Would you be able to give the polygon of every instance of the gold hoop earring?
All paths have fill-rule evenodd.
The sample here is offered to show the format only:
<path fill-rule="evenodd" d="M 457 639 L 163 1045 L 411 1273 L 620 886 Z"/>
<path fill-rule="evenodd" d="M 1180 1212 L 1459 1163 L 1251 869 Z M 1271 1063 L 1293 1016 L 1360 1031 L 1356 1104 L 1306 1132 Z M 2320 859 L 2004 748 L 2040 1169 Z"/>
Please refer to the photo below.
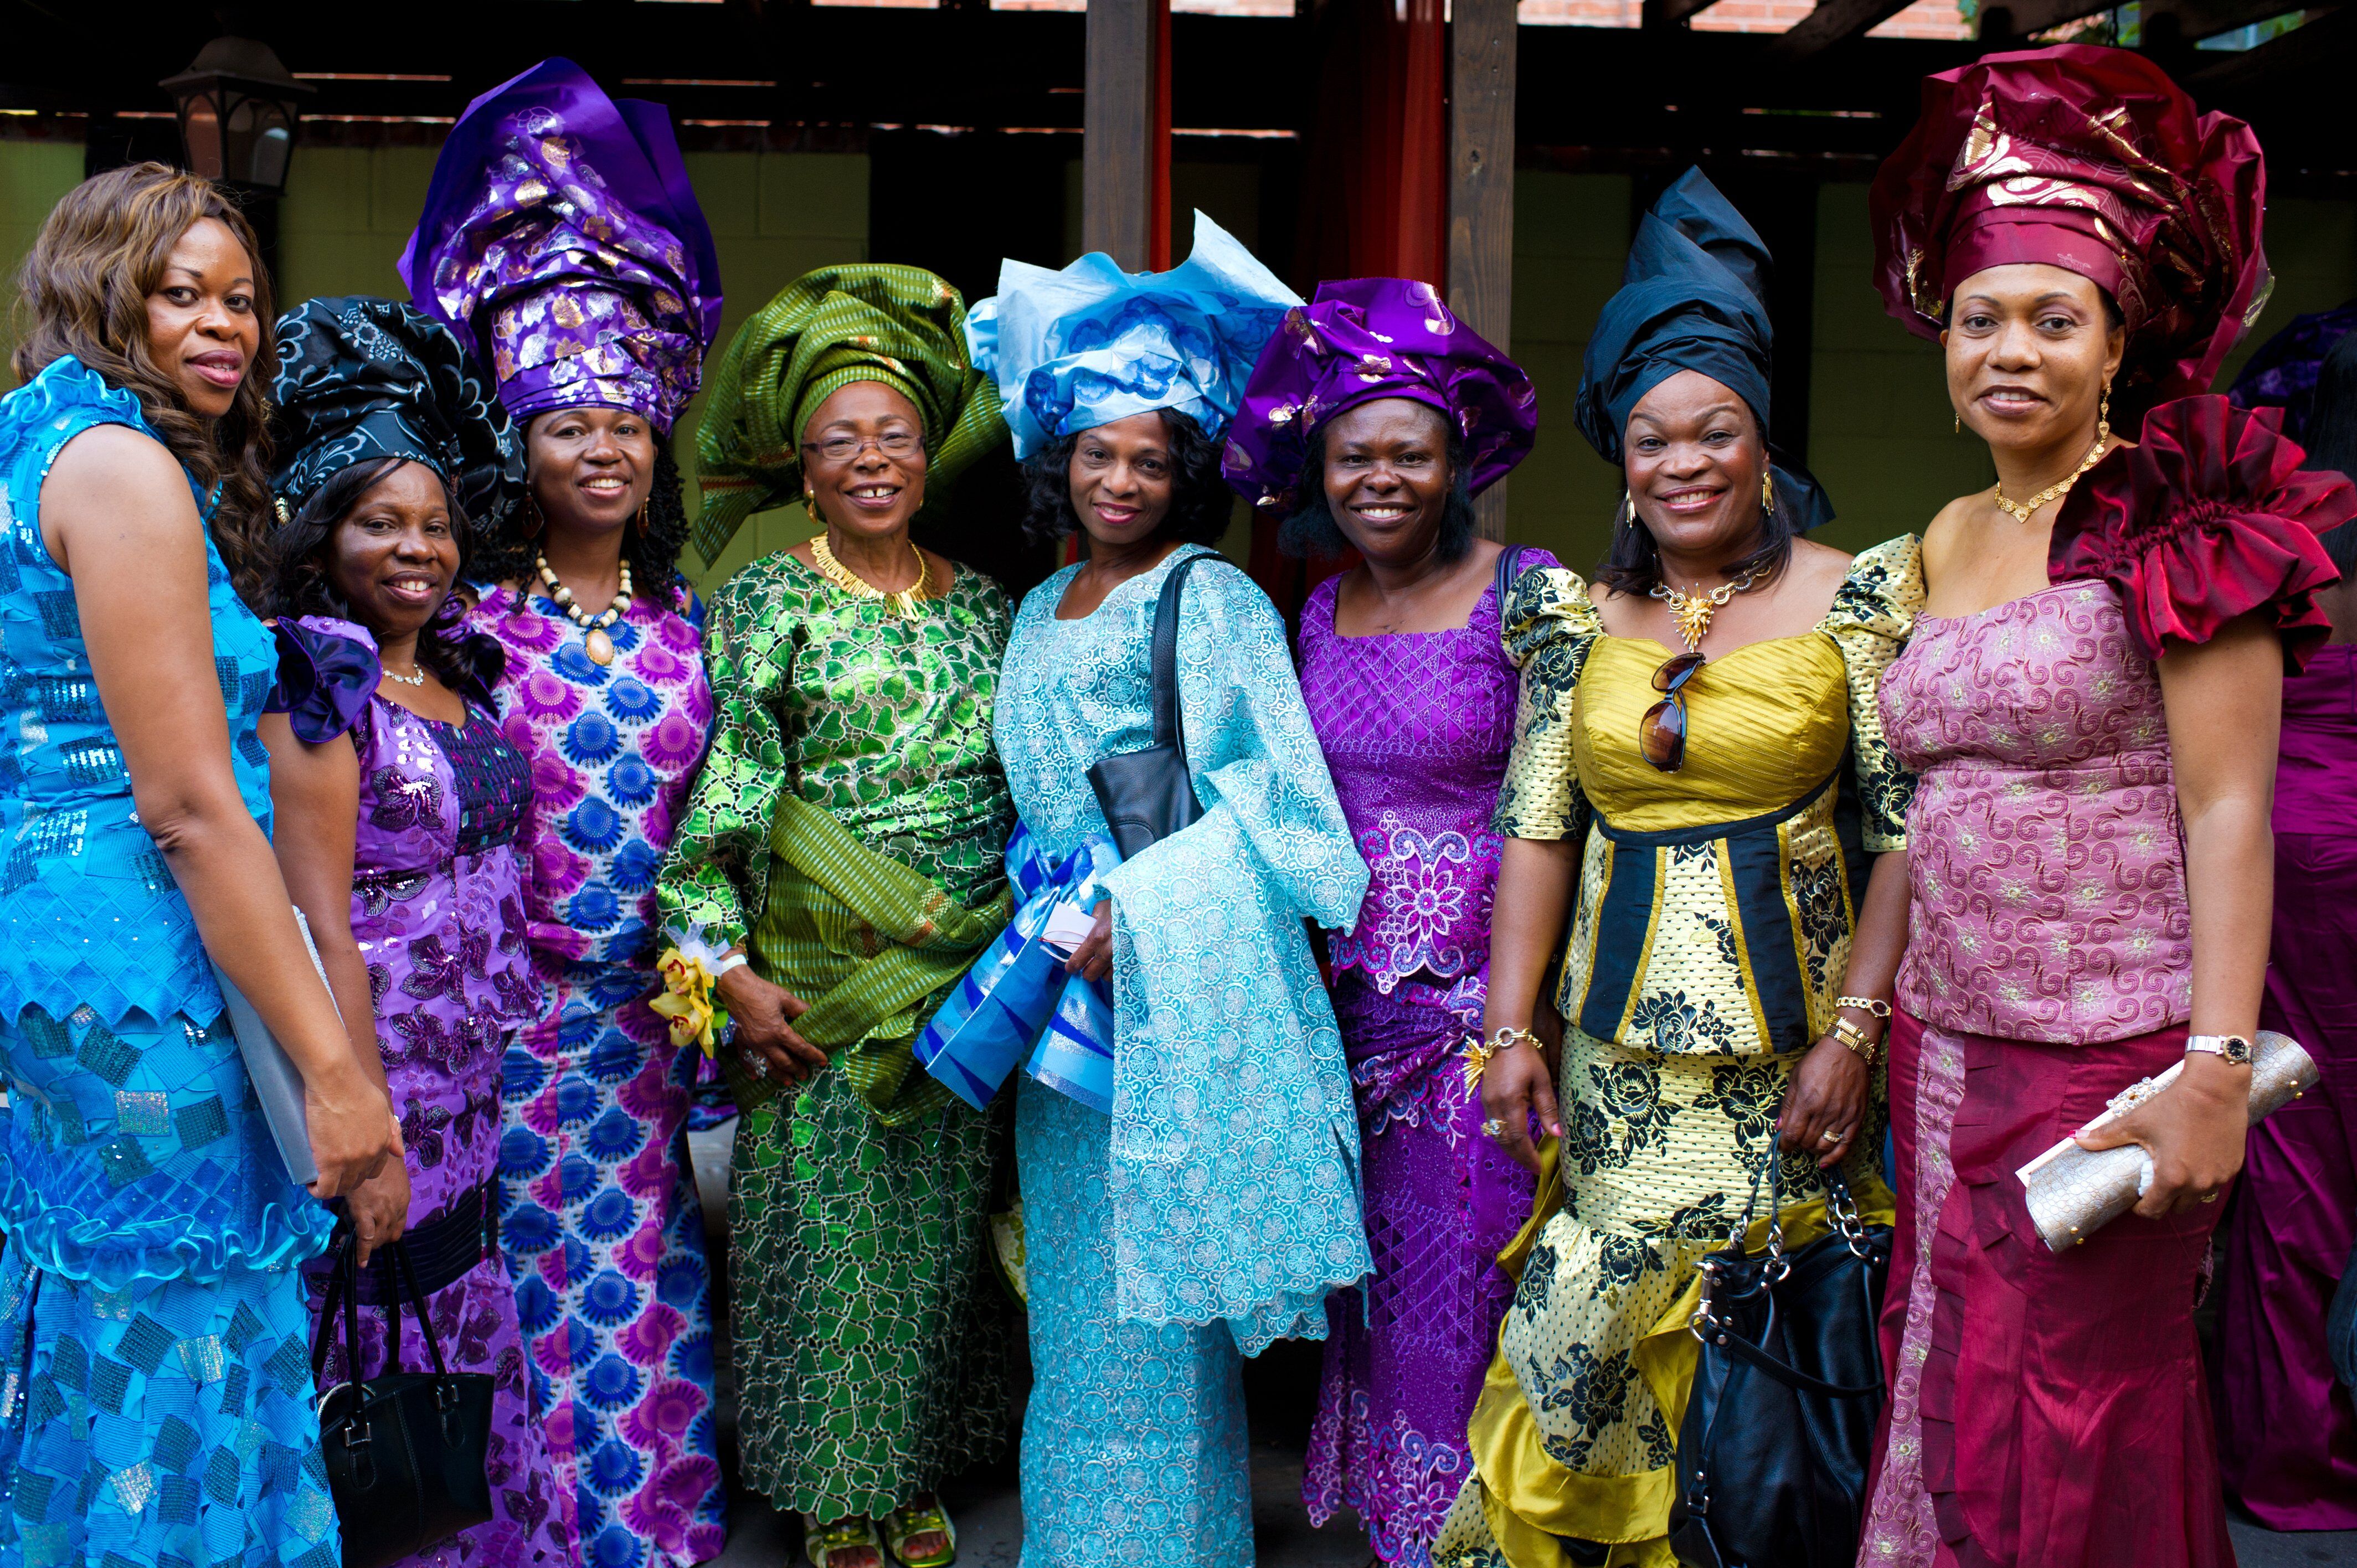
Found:
<path fill-rule="evenodd" d="M 1772 469 L 1763 472 L 1762 484 L 1762 509 L 1763 516 L 1772 516 L 1777 509 L 1772 485 Z"/>
<path fill-rule="evenodd" d="M 803 500 L 806 512 L 813 526 L 823 531 L 826 526 L 824 519 L 815 504 L 814 489 L 805 489 Z"/>

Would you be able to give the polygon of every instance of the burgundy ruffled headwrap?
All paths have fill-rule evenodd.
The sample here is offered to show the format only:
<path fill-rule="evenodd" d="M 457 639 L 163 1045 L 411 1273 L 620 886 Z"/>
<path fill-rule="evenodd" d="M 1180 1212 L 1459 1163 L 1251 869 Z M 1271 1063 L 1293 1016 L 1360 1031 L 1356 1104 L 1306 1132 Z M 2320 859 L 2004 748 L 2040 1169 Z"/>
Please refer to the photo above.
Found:
<path fill-rule="evenodd" d="M 1976 272 L 2004 263 L 2047 263 L 2080 274 L 2107 290 L 2121 310 L 2130 340 L 2115 394 L 2126 430 L 2155 402 L 2205 391 L 2229 350 L 2264 304 L 2270 279 L 2260 242 L 2265 185 L 2263 154 L 2247 124 L 2221 113 L 2203 114 L 2156 63 L 2132 50 L 2061 44 L 2034 51 L 1997 54 L 1924 80 L 1921 117 L 1879 171 L 1870 196 L 1878 284 L 1890 313 L 1921 337 L 1937 338 L 1955 286 Z"/>

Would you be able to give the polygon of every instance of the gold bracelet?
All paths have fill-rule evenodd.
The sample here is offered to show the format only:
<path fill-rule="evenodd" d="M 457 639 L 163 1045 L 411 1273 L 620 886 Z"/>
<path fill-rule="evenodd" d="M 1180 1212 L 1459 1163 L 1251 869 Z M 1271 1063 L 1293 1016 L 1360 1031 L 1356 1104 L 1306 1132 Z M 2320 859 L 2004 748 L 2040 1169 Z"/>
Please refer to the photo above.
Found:
<path fill-rule="evenodd" d="M 1878 1059 L 1876 1043 L 1868 1039 L 1861 1029 L 1848 1019 L 1836 1015 L 1831 1032 L 1844 1046 L 1859 1057 L 1870 1069 Z"/>
<path fill-rule="evenodd" d="M 1893 1008 L 1890 1003 L 1877 999 L 1843 995 L 1835 998 L 1835 1008 L 1855 1008 L 1865 1012 L 1876 1019 L 1889 1021 L 1893 1017 Z"/>
<path fill-rule="evenodd" d="M 1478 1089 L 1490 1060 L 1503 1050 L 1516 1043 L 1528 1044 L 1537 1050 L 1540 1042 L 1529 1029 L 1508 1026 L 1498 1029 L 1486 1042 L 1479 1036 L 1469 1036 L 1466 1042 L 1468 1063 L 1466 1075 L 1469 1090 Z"/>

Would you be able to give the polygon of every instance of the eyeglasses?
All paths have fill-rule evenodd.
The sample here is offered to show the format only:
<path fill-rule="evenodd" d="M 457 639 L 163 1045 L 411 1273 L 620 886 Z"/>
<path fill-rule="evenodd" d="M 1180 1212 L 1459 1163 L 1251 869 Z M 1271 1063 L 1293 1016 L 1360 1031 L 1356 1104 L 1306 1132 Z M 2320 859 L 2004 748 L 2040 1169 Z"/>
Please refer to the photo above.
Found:
<path fill-rule="evenodd" d="M 920 438 L 910 432 L 897 430 L 872 436 L 834 435 L 818 442 L 803 444 L 805 451 L 814 451 L 830 463 L 842 463 L 853 460 L 866 446 L 873 445 L 887 459 L 902 460 L 913 456 L 922 446 Z"/>
<path fill-rule="evenodd" d="M 1665 695 L 1649 708 L 1641 720 L 1639 736 L 1641 750 L 1647 761 L 1659 771 L 1674 772 L 1682 768 L 1687 736 L 1687 714 L 1684 687 L 1706 661 L 1706 656 L 1696 650 L 1672 656 L 1658 668 L 1652 677 L 1652 686 Z"/>

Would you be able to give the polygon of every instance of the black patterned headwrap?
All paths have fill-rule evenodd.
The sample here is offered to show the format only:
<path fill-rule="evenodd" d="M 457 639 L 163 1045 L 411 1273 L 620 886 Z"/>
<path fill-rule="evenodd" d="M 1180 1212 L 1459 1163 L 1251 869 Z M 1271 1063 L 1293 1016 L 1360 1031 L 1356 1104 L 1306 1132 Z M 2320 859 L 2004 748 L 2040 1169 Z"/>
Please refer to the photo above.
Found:
<path fill-rule="evenodd" d="M 523 446 L 507 413 L 448 330 L 406 303 L 363 296 L 311 298 L 278 321 L 279 363 L 271 395 L 278 462 L 273 482 L 285 511 L 293 512 L 324 482 L 352 464 L 389 457 L 417 461 L 439 474 L 478 532 L 498 526 L 525 495 Z"/>

